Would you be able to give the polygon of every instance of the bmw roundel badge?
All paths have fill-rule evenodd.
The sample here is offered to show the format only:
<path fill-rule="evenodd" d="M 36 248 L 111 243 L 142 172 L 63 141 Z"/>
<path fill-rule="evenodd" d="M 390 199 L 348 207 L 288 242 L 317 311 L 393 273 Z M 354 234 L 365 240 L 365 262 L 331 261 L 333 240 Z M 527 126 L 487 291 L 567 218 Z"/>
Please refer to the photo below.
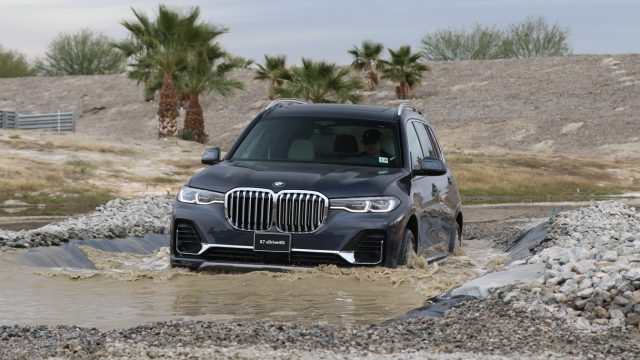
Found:
<path fill-rule="evenodd" d="M 273 187 L 275 187 L 279 188 L 284 187 L 285 183 L 281 181 L 277 181 L 273 183 Z"/>

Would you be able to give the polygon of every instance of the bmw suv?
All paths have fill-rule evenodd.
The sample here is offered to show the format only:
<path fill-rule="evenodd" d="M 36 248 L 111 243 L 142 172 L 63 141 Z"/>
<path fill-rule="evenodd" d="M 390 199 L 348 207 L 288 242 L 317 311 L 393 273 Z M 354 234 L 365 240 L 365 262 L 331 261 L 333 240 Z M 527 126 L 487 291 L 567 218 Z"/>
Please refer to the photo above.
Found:
<path fill-rule="evenodd" d="M 222 160 L 219 148 L 207 149 L 202 156 L 202 163 L 210 165 L 198 173 L 180 190 L 173 207 L 170 265 L 195 269 L 213 268 L 231 270 L 283 270 L 327 264 L 342 266 L 403 266 L 413 252 L 431 262 L 441 259 L 461 246 L 463 219 L 458 188 L 430 124 L 418 109 L 407 104 L 395 108 L 359 105 L 331 104 L 311 104 L 291 99 L 280 99 L 274 101 L 251 122 Z"/>

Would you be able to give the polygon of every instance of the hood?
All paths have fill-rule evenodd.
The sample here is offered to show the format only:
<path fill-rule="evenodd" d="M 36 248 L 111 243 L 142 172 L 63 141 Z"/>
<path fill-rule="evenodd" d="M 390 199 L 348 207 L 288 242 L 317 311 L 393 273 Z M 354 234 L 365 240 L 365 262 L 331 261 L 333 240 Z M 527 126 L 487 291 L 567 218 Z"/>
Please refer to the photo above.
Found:
<path fill-rule="evenodd" d="M 307 190 L 319 192 L 330 198 L 384 195 L 387 187 L 409 174 L 405 169 L 362 167 L 335 164 L 266 162 L 235 162 L 225 161 L 202 170 L 192 178 L 189 185 L 193 187 L 224 193 L 234 188 L 241 187 L 249 187 L 269 189 L 277 193 L 282 190 Z M 283 182 L 285 186 L 275 187 L 274 182 Z"/>

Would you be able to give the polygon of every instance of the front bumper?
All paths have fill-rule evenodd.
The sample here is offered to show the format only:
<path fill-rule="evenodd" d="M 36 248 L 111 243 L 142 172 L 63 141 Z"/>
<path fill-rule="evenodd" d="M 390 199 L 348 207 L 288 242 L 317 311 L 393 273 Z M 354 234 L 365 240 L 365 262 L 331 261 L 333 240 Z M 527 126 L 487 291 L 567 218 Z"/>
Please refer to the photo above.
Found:
<path fill-rule="evenodd" d="M 404 224 L 404 208 L 400 207 L 389 213 L 351 213 L 340 210 L 330 210 L 324 225 L 312 233 L 291 233 L 291 252 L 271 253 L 254 250 L 254 231 L 240 230 L 234 228 L 224 216 L 224 206 L 218 204 L 210 205 L 198 205 L 176 202 L 174 206 L 171 243 L 171 265 L 198 269 L 208 268 L 230 270 L 288 270 L 313 267 L 322 264 L 334 264 L 340 266 L 370 266 L 381 265 L 394 266 Z M 191 226 L 198 242 L 188 251 L 182 245 L 179 229 Z M 279 233 L 273 226 L 268 232 Z"/>

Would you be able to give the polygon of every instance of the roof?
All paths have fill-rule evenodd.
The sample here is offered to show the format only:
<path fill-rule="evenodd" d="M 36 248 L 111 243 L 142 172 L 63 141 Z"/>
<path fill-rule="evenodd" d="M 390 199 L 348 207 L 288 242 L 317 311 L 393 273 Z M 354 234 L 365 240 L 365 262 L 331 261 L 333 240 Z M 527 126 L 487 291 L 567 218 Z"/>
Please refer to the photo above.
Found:
<path fill-rule="evenodd" d="M 274 107 L 266 111 L 264 116 L 299 117 L 323 117 L 338 118 L 363 119 L 381 121 L 395 122 L 399 119 L 396 114 L 396 110 L 392 108 L 380 106 L 345 104 L 326 104 L 294 104 L 283 107 Z"/>

